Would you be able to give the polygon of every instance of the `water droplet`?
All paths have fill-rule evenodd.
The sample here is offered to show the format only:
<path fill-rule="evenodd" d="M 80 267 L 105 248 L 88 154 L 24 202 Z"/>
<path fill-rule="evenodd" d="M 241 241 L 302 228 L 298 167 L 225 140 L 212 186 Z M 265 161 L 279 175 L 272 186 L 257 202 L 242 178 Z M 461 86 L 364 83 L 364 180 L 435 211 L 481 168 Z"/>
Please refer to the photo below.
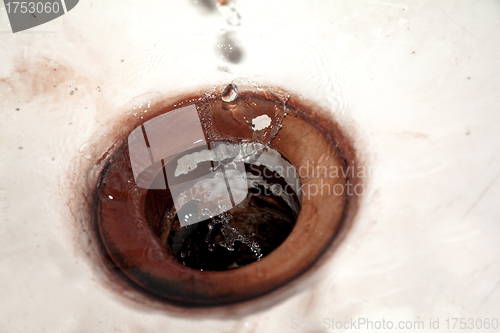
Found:
<path fill-rule="evenodd" d="M 109 200 L 110 199 L 113 199 L 113 196 L 112 195 L 108 195 Z"/>
<path fill-rule="evenodd" d="M 90 147 L 89 143 L 85 141 L 86 142 L 81 143 L 78 149 L 79 150 L 79 154 L 86 159 L 90 159 L 91 157 L 90 151 Z"/>
<path fill-rule="evenodd" d="M 233 4 L 228 4 L 228 0 L 222 4 L 218 3 L 218 7 L 219 11 L 224 17 L 227 23 L 228 24 L 232 26 L 239 26 L 241 23 L 241 17 L 239 13 L 236 9 Z"/>
<path fill-rule="evenodd" d="M 235 100 L 238 96 L 239 91 L 236 85 L 232 83 L 230 83 L 223 91 L 221 97 L 221 99 L 225 102 L 231 102 Z"/>
<path fill-rule="evenodd" d="M 194 223 L 199 221 L 199 217 L 200 213 L 199 203 L 195 201 L 192 201 L 187 203 L 177 212 L 179 220 L 181 226 L 186 226 Z"/>

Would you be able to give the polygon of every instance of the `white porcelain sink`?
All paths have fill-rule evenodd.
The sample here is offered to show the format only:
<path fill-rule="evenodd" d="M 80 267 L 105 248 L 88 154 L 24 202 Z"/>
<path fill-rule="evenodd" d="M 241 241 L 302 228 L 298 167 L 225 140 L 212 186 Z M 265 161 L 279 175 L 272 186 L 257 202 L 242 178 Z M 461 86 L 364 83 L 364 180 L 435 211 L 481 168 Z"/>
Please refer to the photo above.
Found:
<path fill-rule="evenodd" d="M 48 23 L 13 35 L 4 8 L 0 15 L 0 296 L 1 332 L 293 332 L 319 321 L 318 332 L 330 332 L 326 323 L 364 319 L 405 325 L 405 331 L 416 330 L 419 321 L 428 332 L 439 318 L 439 331 L 458 331 L 460 325 L 451 318 L 462 318 L 477 331 L 480 322 L 500 320 L 500 47 L 500 3 L 496 1 L 242 1 L 233 3 L 241 17 L 240 26 L 229 26 L 211 1 L 81 1 L 72 11 Z M 147 308 L 131 301 L 108 286 L 94 268 L 82 245 L 74 209 L 74 182 L 89 162 L 89 146 L 97 133 L 104 136 L 114 121 L 134 116 L 134 107 L 152 100 L 229 82 L 233 79 L 280 87 L 329 110 L 354 138 L 363 165 L 375 171 L 364 182 L 365 186 L 356 220 L 344 239 L 326 253 L 315 269 L 282 290 L 247 305 L 196 314 Z M 344 327 L 345 331 L 379 331 L 368 327 Z"/>

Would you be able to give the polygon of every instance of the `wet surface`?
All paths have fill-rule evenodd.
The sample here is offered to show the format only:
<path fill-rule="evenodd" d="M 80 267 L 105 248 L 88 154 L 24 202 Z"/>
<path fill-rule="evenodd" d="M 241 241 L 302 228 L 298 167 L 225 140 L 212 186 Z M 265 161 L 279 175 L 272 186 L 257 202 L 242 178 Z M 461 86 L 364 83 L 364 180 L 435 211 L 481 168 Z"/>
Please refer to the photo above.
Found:
<path fill-rule="evenodd" d="M 67 15 L 25 33 L 11 34 L 6 14 L 0 15 L 3 50 L 1 54 L 0 87 L 2 91 L 0 184 L 2 270 L 0 275 L 4 332 L 80 332 L 89 330 L 107 332 L 203 331 L 226 332 L 297 332 L 289 326 L 295 313 L 299 322 L 334 317 L 342 321 L 358 317 L 409 321 L 441 318 L 440 323 L 459 314 L 476 318 L 498 318 L 500 289 L 496 287 L 500 275 L 499 246 L 499 159 L 498 110 L 499 64 L 498 3 L 494 1 L 455 4 L 431 1 L 409 3 L 352 1 L 310 4 L 299 1 L 238 1 L 242 24 L 231 31 L 246 53 L 238 65 L 219 58 L 217 32 L 229 28 L 213 1 L 168 2 L 81 2 Z M 279 86 L 325 110 L 326 117 L 336 120 L 340 130 L 350 134 L 362 160 L 361 165 L 376 171 L 368 180 L 356 223 L 343 238 L 338 236 L 313 269 L 278 290 L 248 302 L 196 311 L 153 302 L 131 288 L 125 275 L 113 279 L 99 259 L 87 208 L 94 206 L 91 198 L 97 175 L 138 122 L 151 118 L 147 114 L 133 109 L 150 100 L 177 104 L 185 93 L 193 94 L 236 78 L 249 78 L 263 85 Z M 219 61 L 231 71 L 217 71 L 213 65 Z M 79 91 L 70 92 L 75 82 Z"/>

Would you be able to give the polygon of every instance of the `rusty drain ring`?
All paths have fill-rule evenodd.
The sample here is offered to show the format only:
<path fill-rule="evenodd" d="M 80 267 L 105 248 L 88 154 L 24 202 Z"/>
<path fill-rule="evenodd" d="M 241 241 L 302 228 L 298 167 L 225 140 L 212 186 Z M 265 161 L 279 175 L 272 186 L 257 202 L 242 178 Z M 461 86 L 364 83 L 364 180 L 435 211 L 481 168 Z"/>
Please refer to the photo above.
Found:
<path fill-rule="evenodd" d="M 333 134 L 326 131 L 338 128 L 325 118 L 292 100 L 288 105 L 288 115 L 284 118 L 282 127 L 269 146 L 279 151 L 299 170 L 309 170 L 304 177 L 304 171 L 299 175 L 303 186 L 303 196 L 301 210 L 292 232 L 279 247 L 259 261 L 234 270 L 222 271 L 200 271 L 182 265 L 170 256 L 148 229 L 144 212 L 144 200 L 148 190 L 135 187 L 128 155 L 127 143 L 123 145 L 104 167 L 95 194 L 95 228 L 107 256 L 134 286 L 157 298 L 176 304 L 192 306 L 203 306 L 227 304 L 249 299 L 266 293 L 283 285 L 306 270 L 320 255 L 331 241 L 341 223 L 348 198 L 345 191 L 338 195 L 327 192 L 312 193 L 311 188 L 345 188 L 348 180 L 339 172 L 337 177 L 314 177 L 309 175 L 312 160 L 315 166 L 345 168 L 346 162 L 333 138 L 341 136 L 338 132 Z M 135 205 L 128 204 L 126 200 L 110 200 L 121 195 L 109 186 L 110 181 L 120 185 L 121 190 L 126 189 L 130 200 L 135 201 Z M 105 218 L 122 211 L 129 212 L 116 220 Z M 243 92 L 250 95 L 255 93 Z"/>

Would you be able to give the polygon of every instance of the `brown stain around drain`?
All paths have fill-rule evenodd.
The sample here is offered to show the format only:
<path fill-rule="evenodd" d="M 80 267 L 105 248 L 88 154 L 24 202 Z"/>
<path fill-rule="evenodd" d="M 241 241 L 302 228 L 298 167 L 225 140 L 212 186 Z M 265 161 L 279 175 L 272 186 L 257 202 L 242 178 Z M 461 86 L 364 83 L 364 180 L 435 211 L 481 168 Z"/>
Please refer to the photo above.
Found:
<path fill-rule="evenodd" d="M 99 175 L 105 165 L 121 146 L 126 139 L 126 135 L 139 124 L 160 114 L 175 108 L 173 105 L 192 96 L 202 96 L 201 93 L 186 95 L 181 98 L 166 98 L 151 107 L 148 119 L 138 119 L 125 116 L 107 129 L 106 135 L 99 133 L 95 140 L 103 139 L 101 143 L 95 145 L 94 153 L 91 158 L 95 164 L 89 163 L 79 170 L 75 170 L 75 174 L 71 182 L 78 189 L 82 191 L 82 196 L 79 196 L 77 205 L 71 204 L 73 214 L 79 225 L 80 240 L 83 250 L 90 259 L 89 263 L 93 266 L 95 273 L 101 278 L 101 282 L 119 294 L 118 299 L 133 307 L 154 309 L 176 313 L 182 316 L 188 316 L 194 314 L 210 317 L 216 313 L 220 318 L 237 316 L 237 313 L 258 311 L 271 307 L 285 299 L 296 291 L 301 288 L 301 283 L 319 267 L 315 263 L 309 270 L 294 278 L 292 282 L 256 299 L 229 306 L 219 306 L 212 308 L 192 309 L 180 308 L 171 304 L 166 304 L 146 295 L 135 292 L 135 288 L 125 281 L 120 275 L 110 271 L 114 269 L 108 260 L 103 260 L 102 254 L 103 248 L 97 245 L 92 226 L 88 224 L 93 214 L 91 207 L 96 199 L 93 192 L 97 183 L 102 180 Z M 317 110 L 307 115 L 317 121 L 317 125 L 323 129 L 334 139 L 344 156 L 346 163 L 350 165 L 356 164 L 357 157 L 352 140 L 336 122 L 325 117 L 326 113 L 323 113 L 312 105 L 308 105 L 305 110 Z M 343 222 L 343 230 L 353 224 L 357 209 L 356 198 L 350 198 Z M 299 109 L 304 102 L 292 97 L 288 104 Z"/>

